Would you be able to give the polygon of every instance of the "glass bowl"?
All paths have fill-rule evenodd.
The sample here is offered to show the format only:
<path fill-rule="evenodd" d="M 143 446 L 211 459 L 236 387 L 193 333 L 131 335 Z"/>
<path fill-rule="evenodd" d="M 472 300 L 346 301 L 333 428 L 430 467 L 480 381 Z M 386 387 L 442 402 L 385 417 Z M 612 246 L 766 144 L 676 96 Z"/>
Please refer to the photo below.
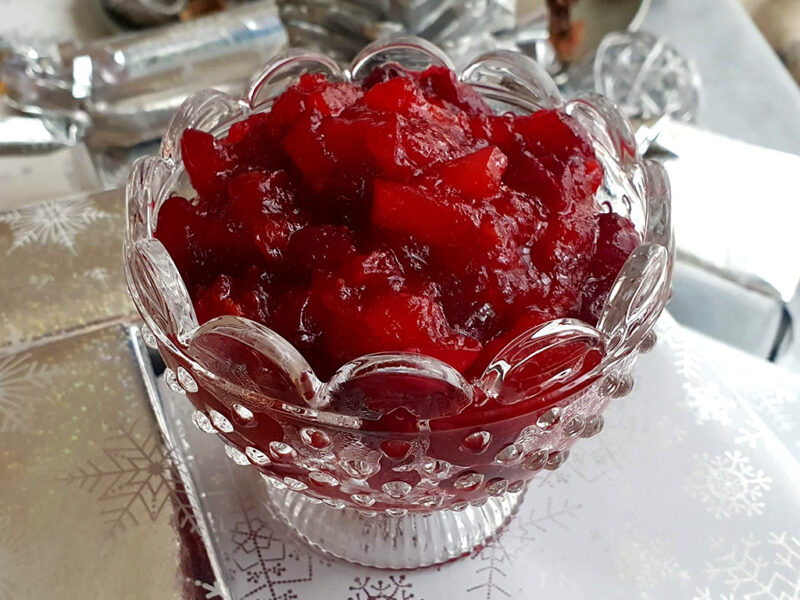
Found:
<path fill-rule="evenodd" d="M 486 543 L 512 516 L 524 495 L 528 480 L 539 471 L 559 468 L 578 439 L 593 436 L 602 430 L 605 405 L 632 390 L 631 368 L 638 354 L 656 343 L 652 329 L 669 297 L 674 253 L 668 180 L 659 164 L 639 158 L 631 126 L 611 101 L 589 94 L 564 103 L 552 79 L 532 60 L 520 54 L 499 51 L 478 57 L 459 75 L 497 110 L 528 113 L 544 108 L 563 110 L 584 126 L 606 171 L 597 198 L 602 207 L 631 217 L 643 239 L 617 276 L 596 328 L 574 319 L 554 320 L 529 330 L 502 349 L 479 378 L 469 382 L 451 366 L 430 357 L 405 352 L 365 355 L 342 366 L 328 381 L 321 381 L 293 345 L 263 325 L 235 316 L 218 317 L 199 326 L 188 292 L 166 249 L 153 235 L 160 206 L 174 194 L 193 194 L 179 154 L 182 131 L 191 127 L 223 135 L 231 125 L 254 112 L 269 111 L 272 100 L 303 72 L 322 72 L 332 79 L 361 81 L 376 65 L 391 61 L 416 70 L 435 64 L 453 67 L 447 57 L 431 44 L 412 37 L 368 45 L 345 70 L 323 55 L 296 49 L 277 56 L 254 76 L 241 100 L 216 91 L 201 91 L 188 99 L 173 118 L 157 156 L 142 158 L 134 166 L 127 185 L 127 227 L 123 250 L 128 288 L 145 323 L 144 340 L 159 350 L 166 364 L 165 381 L 173 391 L 185 393 L 195 408 L 194 421 L 201 430 L 220 436 L 232 461 L 257 468 L 266 480 L 266 497 L 277 514 L 307 541 L 329 553 L 357 563 L 388 568 L 416 568 L 455 559 Z M 333 397 L 341 408 L 337 413 L 327 408 Z M 401 405 L 416 406 L 414 410 L 391 411 Z"/>

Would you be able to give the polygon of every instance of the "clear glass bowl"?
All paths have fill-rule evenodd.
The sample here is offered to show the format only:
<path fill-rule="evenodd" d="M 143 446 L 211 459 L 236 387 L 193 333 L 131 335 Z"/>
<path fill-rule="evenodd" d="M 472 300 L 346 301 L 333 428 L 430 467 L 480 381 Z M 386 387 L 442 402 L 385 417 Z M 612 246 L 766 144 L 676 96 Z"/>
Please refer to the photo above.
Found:
<path fill-rule="evenodd" d="M 254 76 L 242 100 L 216 91 L 202 91 L 189 98 L 174 117 L 157 156 L 137 161 L 127 183 L 127 225 L 124 250 L 128 288 L 145 323 L 145 339 L 160 351 L 166 363 L 165 381 L 173 390 L 185 393 L 195 408 L 196 426 L 223 439 L 228 456 L 237 464 L 254 466 L 263 474 L 274 511 L 309 542 L 334 555 L 359 563 L 389 568 L 415 568 L 454 559 L 487 542 L 512 516 L 530 480 L 539 470 L 559 468 L 578 439 L 595 435 L 603 428 L 602 412 L 610 400 L 627 394 L 634 386 L 629 372 L 637 356 L 656 343 L 652 328 L 669 297 L 674 249 L 670 219 L 669 185 L 662 167 L 639 157 L 630 124 L 610 101 L 592 94 L 564 102 L 552 80 L 534 61 L 520 54 L 499 51 L 481 56 L 460 74 L 461 80 L 475 87 L 496 110 L 528 113 L 544 108 L 561 110 L 577 119 L 589 133 L 606 174 L 597 198 L 603 207 L 631 217 L 643 240 L 627 260 L 612 289 L 596 328 L 572 319 L 555 320 L 530 330 L 503 349 L 477 380 L 468 381 L 452 367 L 430 357 L 406 353 L 367 354 L 341 367 L 327 382 L 319 379 L 299 352 L 275 332 L 245 318 L 225 315 L 199 326 L 188 292 L 166 249 L 153 236 L 159 209 L 172 194 L 193 194 L 180 158 L 181 133 L 190 126 L 222 136 L 232 124 L 254 112 L 269 110 L 273 99 L 303 71 L 323 72 L 333 79 L 362 80 L 375 66 L 392 60 L 415 70 L 433 64 L 452 66 L 446 56 L 422 39 L 406 38 L 367 46 L 345 71 L 326 56 L 295 49 L 275 58 Z M 386 412 L 399 404 L 424 405 L 405 421 L 404 432 L 386 431 Z M 479 422 L 456 414 L 469 405 L 483 405 Z M 332 398 L 349 410 L 327 410 Z"/>

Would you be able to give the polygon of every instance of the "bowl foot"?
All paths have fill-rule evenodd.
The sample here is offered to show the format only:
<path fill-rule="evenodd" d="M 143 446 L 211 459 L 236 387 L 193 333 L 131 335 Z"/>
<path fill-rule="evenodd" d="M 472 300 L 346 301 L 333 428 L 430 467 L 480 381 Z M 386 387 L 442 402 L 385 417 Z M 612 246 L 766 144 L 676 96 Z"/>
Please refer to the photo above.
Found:
<path fill-rule="evenodd" d="M 346 507 L 340 508 L 309 500 L 306 496 L 288 489 L 278 489 L 267 483 L 269 505 L 274 513 L 305 541 L 325 553 L 360 565 L 389 569 L 413 569 L 435 565 L 462 557 L 487 544 L 509 521 L 516 512 L 525 494 L 525 489 L 518 493 L 507 493 L 498 497 L 491 497 L 481 506 L 468 506 L 461 511 L 439 510 L 426 515 L 411 512 L 403 515 L 393 516 L 382 512 L 375 514 Z"/>

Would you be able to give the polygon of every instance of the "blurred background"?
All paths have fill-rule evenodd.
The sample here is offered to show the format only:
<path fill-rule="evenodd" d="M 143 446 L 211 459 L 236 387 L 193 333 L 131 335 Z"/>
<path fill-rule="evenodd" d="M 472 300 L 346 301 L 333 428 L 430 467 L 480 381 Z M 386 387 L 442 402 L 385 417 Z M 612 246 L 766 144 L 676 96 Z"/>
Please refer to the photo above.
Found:
<path fill-rule="evenodd" d="M 800 0 L 740 0 L 762 33 L 787 67 L 796 81 L 800 82 Z"/>
<path fill-rule="evenodd" d="M 33 36 L 40 39 L 61 39 L 75 38 L 84 40 L 112 34 L 122 28 L 135 26 L 133 22 L 110 18 L 102 0 L 1 0 L 0 7 L 3 17 L 0 23 L 0 34 L 7 35 Z M 725 0 L 741 4 L 796 80 L 800 82 L 800 0 Z M 236 2 L 232 0 L 187 0 L 179 2 L 163 2 L 169 9 L 163 18 L 164 22 L 186 20 L 224 8 Z M 532 9 L 538 5 L 543 4 L 544 0 L 521 0 L 519 4 L 523 11 Z M 105 6 L 113 10 L 114 2 L 109 0 Z M 169 4 L 177 5 L 174 9 Z"/>

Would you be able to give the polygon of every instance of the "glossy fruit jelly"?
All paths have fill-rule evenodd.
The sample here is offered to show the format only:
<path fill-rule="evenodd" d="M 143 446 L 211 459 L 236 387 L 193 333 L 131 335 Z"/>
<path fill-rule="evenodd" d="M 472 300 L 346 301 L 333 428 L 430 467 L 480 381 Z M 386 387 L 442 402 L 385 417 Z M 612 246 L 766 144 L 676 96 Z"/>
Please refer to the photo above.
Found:
<path fill-rule="evenodd" d="M 221 140 L 198 130 L 186 130 L 181 143 L 183 161 L 197 197 L 171 197 L 160 210 L 155 235 L 168 249 L 185 281 L 201 322 L 227 313 L 249 318 L 276 330 L 302 352 L 321 379 L 329 378 L 342 364 L 364 354 L 383 351 L 417 352 L 445 361 L 470 378 L 479 375 L 497 352 L 517 335 L 549 319 L 573 316 L 595 325 L 616 275 L 640 239 L 629 219 L 602 211 L 594 197 L 605 176 L 588 138 L 575 121 L 559 111 L 541 110 L 530 115 L 495 114 L 477 92 L 440 66 L 416 73 L 388 64 L 375 70 L 363 83 L 333 82 L 318 74 L 306 74 L 274 101 L 271 110 L 237 122 Z"/>

